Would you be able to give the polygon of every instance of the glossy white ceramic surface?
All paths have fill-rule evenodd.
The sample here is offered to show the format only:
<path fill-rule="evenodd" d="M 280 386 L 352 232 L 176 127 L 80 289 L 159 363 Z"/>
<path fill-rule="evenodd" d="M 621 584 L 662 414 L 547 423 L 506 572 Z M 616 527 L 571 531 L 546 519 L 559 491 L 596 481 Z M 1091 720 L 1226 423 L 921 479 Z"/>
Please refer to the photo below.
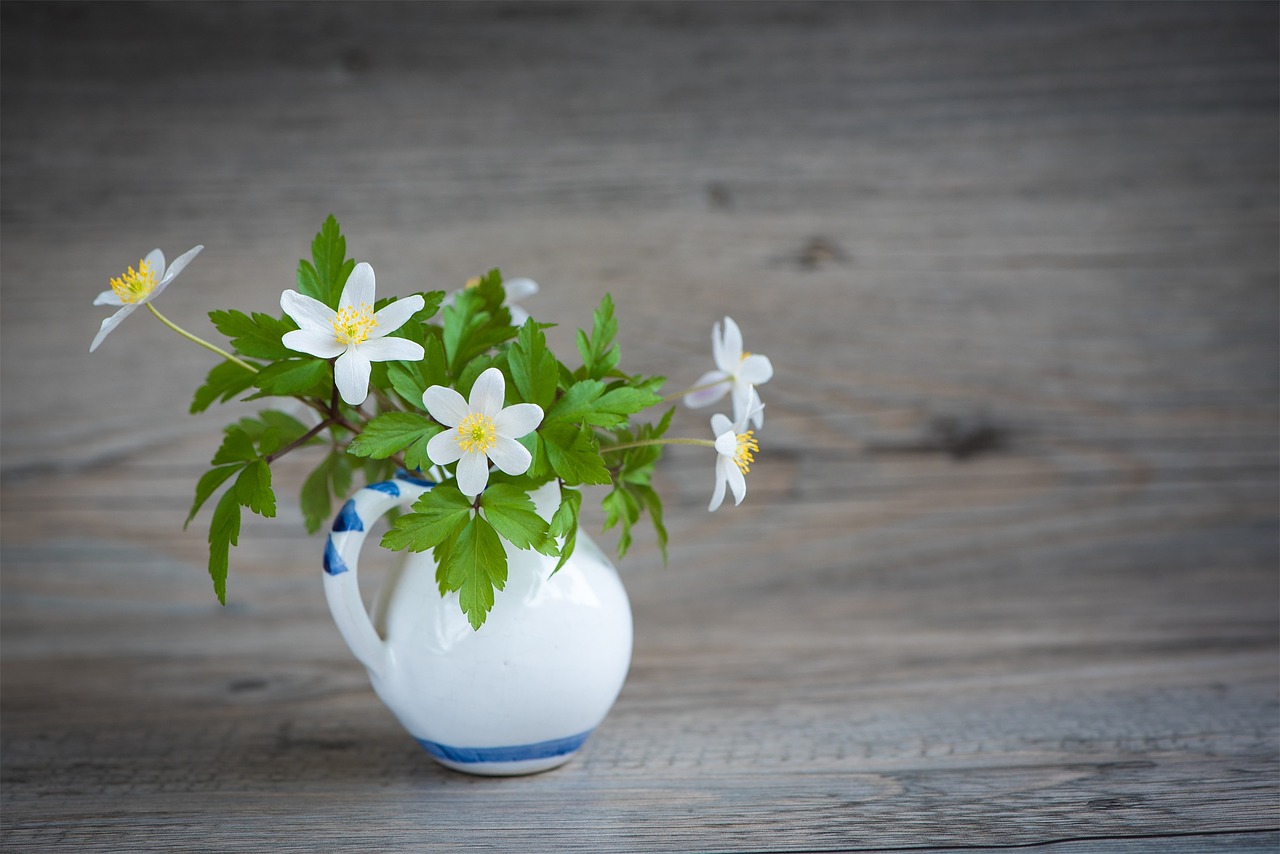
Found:
<path fill-rule="evenodd" d="M 456 592 L 440 596 L 430 553 L 407 553 L 401 568 L 390 577 L 376 627 L 359 596 L 357 573 L 360 548 L 374 520 L 394 506 L 408 507 L 430 484 L 404 476 L 359 490 L 338 515 L 325 548 L 325 591 L 335 621 L 354 654 L 367 667 L 375 691 L 419 743 L 443 765 L 471 773 L 497 775 L 533 773 L 565 763 L 610 710 L 629 669 L 633 626 L 628 598 L 614 567 L 587 536 L 579 531 L 575 553 L 558 573 L 551 574 L 557 560 L 507 545 L 508 576 L 483 627 L 474 631 L 459 608 Z M 539 513 L 547 519 L 559 503 L 553 483 L 533 494 Z"/>

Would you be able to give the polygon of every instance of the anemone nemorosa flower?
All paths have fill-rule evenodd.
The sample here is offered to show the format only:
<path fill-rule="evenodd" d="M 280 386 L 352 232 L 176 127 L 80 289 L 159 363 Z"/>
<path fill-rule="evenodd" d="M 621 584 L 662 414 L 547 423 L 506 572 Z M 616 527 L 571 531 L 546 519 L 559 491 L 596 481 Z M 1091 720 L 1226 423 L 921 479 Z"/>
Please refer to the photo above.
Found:
<path fill-rule="evenodd" d="M 427 454 L 433 463 L 442 466 L 457 462 L 456 474 L 458 489 L 466 496 L 478 496 L 487 486 L 490 460 L 502 471 L 511 475 L 523 474 L 531 465 L 531 454 L 516 440 L 535 430 L 543 417 L 543 410 L 536 404 L 522 403 L 503 408 L 506 381 L 499 369 L 490 367 L 480 374 L 472 388 L 468 401 L 452 388 L 436 385 L 430 387 L 423 394 L 423 404 L 435 420 L 449 428 L 433 437 L 428 443 Z"/>
<path fill-rule="evenodd" d="M 726 484 L 734 494 L 735 505 L 740 504 L 746 493 L 745 475 L 754 459 L 754 453 L 759 452 L 759 446 L 754 437 L 754 431 L 745 429 L 750 416 L 756 415 L 758 410 L 754 410 L 735 424 L 722 414 L 712 415 L 711 428 L 716 437 L 715 444 L 717 455 L 715 470 L 715 485 L 708 511 L 716 511 L 724 499 Z"/>
<path fill-rule="evenodd" d="M 727 393 L 731 394 L 735 422 L 745 421 L 748 417 L 758 430 L 763 424 L 763 408 L 754 387 L 765 383 L 774 375 L 769 357 L 744 351 L 741 331 L 732 318 L 725 316 L 723 333 L 718 322 L 713 327 L 712 342 L 713 358 L 717 369 L 706 373 L 695 382 L 693 388 L 684 398 L 685 404 L 692 408 L 699 408 L 718 401 Z"/>
<path fill-rule="evenodd" d="M 154 249 L 140 261 L 136 270 L 132 267 L 119 277 L 110 280 L 110 290 L 104 291 L 96 297 L 93 304 L 119 306 L 119 310 L 102 321 L 100 328 L 90 346 L 90 352 L 94 352 L 108 334 L 136 309 L 152 301 L 164 290 L 202 249 L 203 245 L 197 245 L 177 258 L 166 270 L 164 255 L 160 249 Z"/>
<path fill-rule="evenodd" d="M 418 295 L 394 301 L 375 313 L 375 273 L 368 263 L 362 262 L 355 266 L 343 288 L 337 311 L 317 300 L 288 289 L 281 294 L 280 306 L 301 328 L 284 334 L 282 343 L 290 349 L 325 359 L 336 359 L 334 367 L 335 383 L 343 400 L 352 406 L 362 404 L 367 397 L 372 361 L 421 360 L 426 355 L 422 346 L 406 339 L 384 337 L 400 327 L 424 306 L 424 298 Z"/>

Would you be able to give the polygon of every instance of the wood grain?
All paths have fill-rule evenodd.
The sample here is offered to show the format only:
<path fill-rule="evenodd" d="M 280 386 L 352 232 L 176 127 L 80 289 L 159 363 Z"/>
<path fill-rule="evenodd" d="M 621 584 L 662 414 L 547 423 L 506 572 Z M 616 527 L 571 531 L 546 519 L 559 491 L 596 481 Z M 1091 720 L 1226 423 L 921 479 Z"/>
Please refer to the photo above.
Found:
<path fill-rule="evenodd" d="M 0 520 L 2 524 L 0 841 L 6 851 L 265 850 L 834 851 L 838 850 L 1273 851 L 1280 842 L 1280 269 L 1280 97 L 1275 4 L 8 4 L 1 7 Z M 198 330 L 212 308 L 272 311 L 318 223 L 334 212 L 388 293 L 457 285 L 492 265 L 543 283 L 533 308 L 562 348 L 606 289 L 620 305 L 624 359 L 679 386 L 706 369 L 709 326 L 727 312 L 777 367 L 746 502 L 707 515 L 712 466 L 695 448 L 672 448 L 658 474 L 673 539 L 669 568 L 645 534 L 621 566 L 637 621 L 635 661 L 620 700 L 580 757 L 553 773 L 511 780 L 472 779 L 434 766 L 380 704 L 329 622 L 317 574 L 318 550 L 286 488 L 277 521 L 247 521 L 223 609 L 208 590 L 201 523 L 182 531 L 190 491 L 226 420 L 251 406 L 190 418 L 185 403 L 210 361 L 156 323 L 133 317 L 91 357 L 85 351 L 101 315 L 88 304 L 110 276 L 157 244 L 172 256 L 199 241 L 207 250 L 163 297 L 167 315 Z M 310 461 L 301 453 L 281 461 L 276 482 L 299 485 Z M 678 431 L 703 436 L 706 413 L 678 413 Z"/>

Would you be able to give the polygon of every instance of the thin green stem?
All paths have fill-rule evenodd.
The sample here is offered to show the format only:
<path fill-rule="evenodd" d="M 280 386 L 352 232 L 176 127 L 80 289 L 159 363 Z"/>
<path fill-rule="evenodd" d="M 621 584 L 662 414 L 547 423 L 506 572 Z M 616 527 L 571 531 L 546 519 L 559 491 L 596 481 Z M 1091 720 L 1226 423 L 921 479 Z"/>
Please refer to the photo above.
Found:
<path fill-rule="evenodd" d="M 715 447 L 715 441 L 707 439 L 681 438 L 661 438 L 655 439 L 642 440 L 610 446 L 600 449 L 601 454 L 641 447 L 660 445 L 689 445 L 709 447 Z"/>
<path fill-rule="evenodd" d="M 159 312 L 152 303 L 147 303 L 147 308 L 163 323 L 174 331 L 191 341 L 217 354 L 227 360 L 253 373 L 259 372 L 257 368 L 226 351 L 209 342 L 204 340 L 180 327 Z"/>

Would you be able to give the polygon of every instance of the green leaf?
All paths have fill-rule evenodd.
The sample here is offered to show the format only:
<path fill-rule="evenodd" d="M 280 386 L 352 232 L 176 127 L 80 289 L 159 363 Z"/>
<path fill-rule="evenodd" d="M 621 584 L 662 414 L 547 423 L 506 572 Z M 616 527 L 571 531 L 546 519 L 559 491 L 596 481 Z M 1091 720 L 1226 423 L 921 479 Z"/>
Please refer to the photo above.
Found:
<path fill-rule="evenodd" d="M 259 515 L 270 518 L 276 516 L 276 503 L 271 484 L 272 480 L 269 465 L 263 460 L 258 460 L 247 465 L 241 472 L 233 488 L 238 503 Z"/>
<path fill-rule="evenodd" d="M 632 541 L 630 530 L 639 519 L 641 508 L 639 500 L 621 483 L 602 500 L 602 506 L 606 513 L 605 530 L 611 528 L 621 522 L 621 531 L 617 548 L 619 558 L 623 557 L 629 548 Z"/>
<path fill-rule="evenodd" d="M 208 537 L 210 551 L 208 568 L 214 587 L 215 593 L 222 604 L 226 604 L 226 581 L 228 572 L 230 547 L 237 545 L 240 531 L 240 505 L 235 496 L 235 490 L 231 489 L 224 493 L 215 508 Z"/>
<path fill-rule="evenodd" d="M 337 307 L 341 291 L 355 264 L 354 260 L 346 259 L 346 242 L 334 216 L 330 215 L 325 221 L 311 244 L 312 262 L 300 261 L 297 279 L 300 292 L 316 299 L 333 308 Z"/>
<path fill-rule="evenodd" d="M 350 444 L 347 452 L 355 456 L 385 459 L 412 445 L 416 448 L 414 457 L 425 457 L 425 447 L 430 438 L 442 431 L 443 427 L 417 413 L 393 411 L 379 415 L 366 424 L 362 433 L 356 436 Z"/>
<path fill-rule="evenodd" d="M 503 589 L 507 576 L 507 558 L 498 534 L 489 522 L 482 517 L 474 516 L 458 536 L 447 556 L 447 563 L 444 567 L 448 588 L 459 593 L 459 603 L 473 629 L 478 630 L 485 620 L 494 603 L 494 591 Z"/>
<path fill-rule="evenodd" d="M 381 540 L 383 547 L 391 549 L 406 549 L 417 552 L 425 551 L 443 543 L 450 537 L 456 535 L 472 516 L 472 502 L 452 484 L 437 486 L 423 494 L 414 504 L 411 512 L 399 516 Z"/>
<path fill-rule="evenodd" d="M 258 456 L 253 440 L 247 432 L 238 426 L 230 426 L 225 429 L 225 436 L 222 444 L 212 459 L 210 465 L 215 466 L 238 462 L 246 462 L 256 460 Z"/>
<path fill-rule="evenodd" d="M 605 385 L 597 380 L 583 380 L 572 385 L 546 415 L 543 424 L 553 424 L 559 422 L 579 422 L 595 410 L 595 402 L 604 393 Z"/>
<path fill-rule="evenodd" d="M 397 361 L 388 363 L 387 371 L 388 379 L 393 389 L 407 402 L 421 410 L 425 410 L 423 403 L 423 393 L 432 385 L 448 386 L 450 382 L 447 367 L 447 361 L 441 339 L 436 335 L 428 335 L 424 345 L 425 355 L 423 360 L 416 362 Z"/>
<path fill-rule="evenodd" d="M 297 354 L 282 344 L 284 334 L 299 328 L 291 319 L 280 319 L 261 313 L 255 313 L 251 316 L 235 310 L 210 312 L 209 316 L 217 330 L 230 339 L 233 346 L 238 353 L 248 357 L 274 360 L 286 358 Z"/>
<path fill-rule="evenodd" d="M 539 431 L 550 464 L 555 473 L 568 485 L 588 484 L 607 484 L 613 481 L 600 455 L 595 438 L 589 430 L 578 428 L 570 424 L 554 424 Z"/>
<path fill-rule="evenodd" d="M 233 397 L 249 389 L 254 383 L 255 373 L 229 361 L 222 361 L 215 365 L 208 374 L 204 384 L 196 390 L 189 410 L 193 414 L 204 411 L 216 401 L 227 402 Z"/>
<path fill-rule="evenodd" d="M 194 500 L 184 524 L 184 530 L 194 518 L 201 507 L 217 488 L 231 476 L 244 467 L 239 464 L 232 464 L 214 467 L 201 476 L 196 486 Z"/>
<path fill-rule="evenodd" d="M 623 386 L 609 390 L 594 403 L 594 411 L 598 413 L 606 413 L 619 416 L 628 416 L 636 413 L 662 402 L 662 397 L 650 391 L 642 389 Z"/>
<path fill-rule="evenodd" d="M 266 395 L 289 396 L 300 395 L 327 398 L 332 385 L 332 379 L 329 363 L 325 360 L 311 358 L 279 360 L 261 370 L 254 378 L 254 384 Z"/>
<path fill-rule="evenodd" d="M 579 491 L 561 487 L 561 502 L 550 523 L 549 532 L 553 537 L 564 537 L 560 549 L 560 558 L 552 572 L 552 576 L 563 567 L 575 549 L 582 495 Z"/>
<path fill-rule="evenodd" d="M 585 376 L 594 379 L 599 379 L 609 374 L 619 361 L 619 349 L 614 342 L 617 331 L 617 322 L 614 316 L 614 306 L 611 296 L 606 294 L 594 314 L 593 332 L 589 340 L 583 332 L 579 331 L 577 338 L 579 352 L 583 360 L 583 372 Z"/>
<path fill-rule="evenodd" d="M 509 363 L 513 381 L 521 399 L 525 402 L 537 404 L 546 412 L 554 405 L 559 376 L 558 364 L 554 356 L 547 348 L 541 324 L 529 318 L 520 329 L 516 341 L 509 352 Z"/>
<path fill-rule="evenodd" d="M 548 523 L 538 515 L 533 502 L 525 491 L 511 484 L 498 483 L 489 486 L 481 496 L 481 504 L 485 517 L 499 534 L 519 549 L 533 549 L 543 554 L 554 556 L 559 553 L 554 541 L 548 534 Z"/>
<path fill-rule="evenodd" d="M 663 518 L 663 509 L 660 496 L 648 483 L 643 484 L 628 484 L 629 488 L 637 495 L 645 508 L 648 512 L 656 533 L 657 540 L 665 565 L 668 560 L 668 535 Z"/>
<path fill-rule="evenodd" d="M 300 494 L 300 506 L 308 533 L 316 533 L 328 519 L 332 509 L 331 492 L 330 488 L 332 476 L 333 463 L 336 453 L 331 451 L 324 459 L 305 479 Z"/>

